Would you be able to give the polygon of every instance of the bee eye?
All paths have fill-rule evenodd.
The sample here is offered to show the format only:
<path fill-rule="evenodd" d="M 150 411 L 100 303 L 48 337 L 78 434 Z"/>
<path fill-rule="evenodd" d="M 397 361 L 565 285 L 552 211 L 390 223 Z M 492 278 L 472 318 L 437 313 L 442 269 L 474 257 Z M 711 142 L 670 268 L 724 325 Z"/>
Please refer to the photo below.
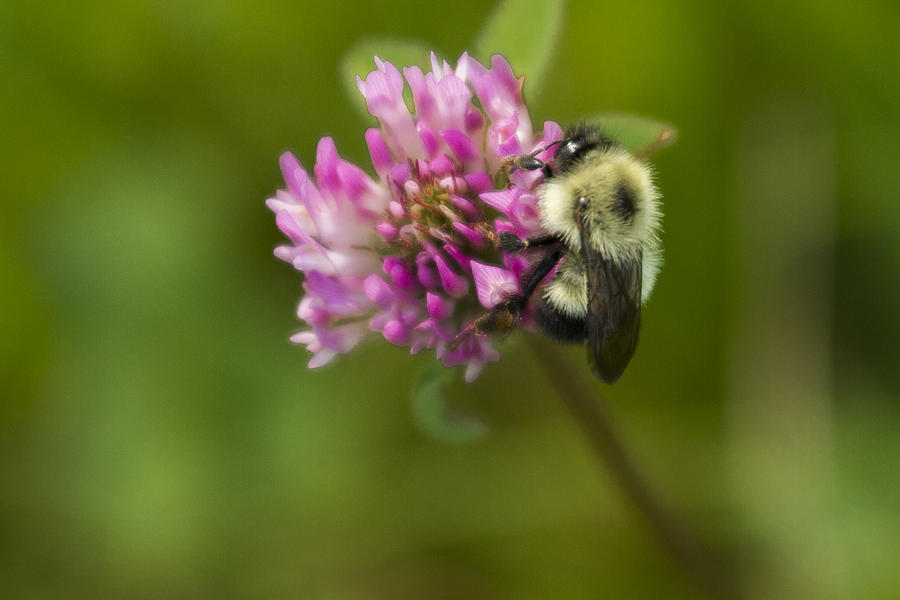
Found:
<path fill-rule="evenodd" d="M 578 206 L 584 208 L 582 207 L 586 207 L 587 203 L 587 199 L 583 196 L 579 196 L 577 202 Z"/>

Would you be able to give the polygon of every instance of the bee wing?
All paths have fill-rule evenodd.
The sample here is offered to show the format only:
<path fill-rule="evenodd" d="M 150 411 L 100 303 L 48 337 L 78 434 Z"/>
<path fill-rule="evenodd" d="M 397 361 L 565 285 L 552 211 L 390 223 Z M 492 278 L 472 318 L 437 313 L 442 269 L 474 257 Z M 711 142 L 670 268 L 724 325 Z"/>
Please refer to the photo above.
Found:
<path fill-rule="evenodd" d="M 620 261 L 606 258 L 588 243 L 588 238 L 579 219 L 587 285 L 587 299 L 586 332 L 589 360 L 596 374 L 607 384 L 612 384 L 619 379 L 635 351 L 637 345 L 640 320 L 642 268 L 640 256 Z"/>

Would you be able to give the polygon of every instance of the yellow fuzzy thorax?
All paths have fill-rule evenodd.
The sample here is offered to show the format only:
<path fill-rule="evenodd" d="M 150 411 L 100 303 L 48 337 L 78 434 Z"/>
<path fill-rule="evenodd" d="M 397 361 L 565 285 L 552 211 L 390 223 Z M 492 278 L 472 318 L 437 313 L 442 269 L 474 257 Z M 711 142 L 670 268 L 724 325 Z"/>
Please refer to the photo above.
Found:
<path fill-rule="evenodd" d="M 655 244 L 661 215 L 658 203 L 659 194 L 652 182 L 650 167 L 620 148 L 591 151 L 573 168 L 549 180 L 541 187 L 539 204 L 542 226 L 549 233 L 559 235 L 572 250 L 580 250 L 581 239 L 575 213 L 579 198 L 585 198 L 591 245 L 608 256 L 616 256 L 637 244 L 644 246 Z M 632 219 L 624 220 L 613 208 L 617 188 L 621 185 L 627 186 L 635 201 L 635 212 Z"/>

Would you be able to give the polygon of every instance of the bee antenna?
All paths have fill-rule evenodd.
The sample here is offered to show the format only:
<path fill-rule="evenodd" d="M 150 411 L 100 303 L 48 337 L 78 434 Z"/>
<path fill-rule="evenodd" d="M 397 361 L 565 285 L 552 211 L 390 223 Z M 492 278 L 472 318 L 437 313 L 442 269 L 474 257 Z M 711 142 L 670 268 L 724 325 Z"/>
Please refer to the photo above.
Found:
<path fill-rule="evenodd" d="M 529 155 L 533 157 L 540 154 L 556 145 L 561 143 L 565 140 L 561 139 L 552 142 L 534 151 Z"/>

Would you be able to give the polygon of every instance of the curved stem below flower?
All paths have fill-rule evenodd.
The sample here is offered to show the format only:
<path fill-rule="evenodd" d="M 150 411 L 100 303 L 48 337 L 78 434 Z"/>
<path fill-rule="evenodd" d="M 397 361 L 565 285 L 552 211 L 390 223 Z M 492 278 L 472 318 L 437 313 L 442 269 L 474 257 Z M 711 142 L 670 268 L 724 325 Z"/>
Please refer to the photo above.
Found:
<path fill-rule="evenodd" d="M 599 395 L 593 392 L 582 374 L 577 372 L 560 352 L 558 346 L 529 336 L 530 346 L 551 382 L 555 386 L 569 411 L 585 432 L 596 454 L 605 464 L 618 484 L 637 509 L 646 519 L 669 553 L 689 575 L 696 586 L 710 598 L 738 598 L 737 587 L 732 579 L 712 562 L 694 538 L 688 534 L 686 528 L 661 502 L 638 471 L 611 422 L 610 417 Z"/>

